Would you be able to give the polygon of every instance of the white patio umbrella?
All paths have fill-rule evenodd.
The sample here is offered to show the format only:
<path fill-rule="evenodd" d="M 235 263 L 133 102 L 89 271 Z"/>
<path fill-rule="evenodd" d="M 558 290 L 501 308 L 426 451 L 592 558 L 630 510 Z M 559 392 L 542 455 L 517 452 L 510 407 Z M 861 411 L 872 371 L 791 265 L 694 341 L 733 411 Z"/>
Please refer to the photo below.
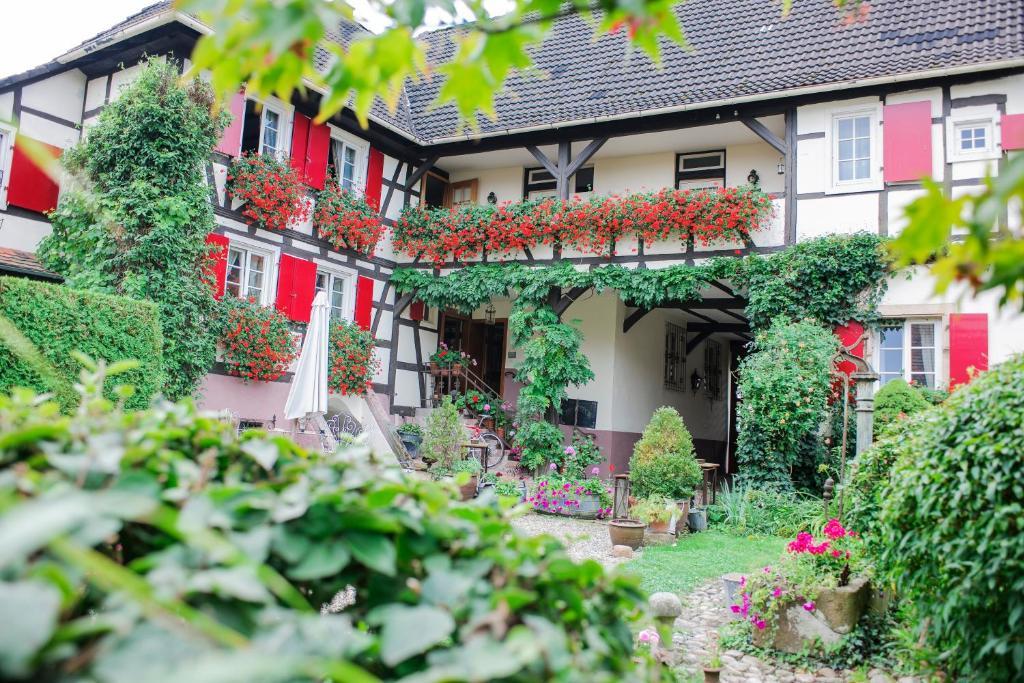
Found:
<path fill-rule="evenodd" d="M 328 363 L 329 311 L 326 292 L 318 292 L 314 298 L 309 323 L 285 406 L 285 417 L 289 419 L 312 418 L 323 434 L 328 446 L 333 450 L 334 438 L 324 418 L 328 408 Z"/>

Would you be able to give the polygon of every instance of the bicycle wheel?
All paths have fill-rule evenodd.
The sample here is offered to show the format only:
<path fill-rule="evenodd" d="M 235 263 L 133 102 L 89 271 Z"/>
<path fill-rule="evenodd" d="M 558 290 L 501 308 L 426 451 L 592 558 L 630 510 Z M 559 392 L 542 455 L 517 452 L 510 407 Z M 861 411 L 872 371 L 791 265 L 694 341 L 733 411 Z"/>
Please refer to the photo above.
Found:
<path fill-rule="evenodd" d="M 500 438 L 492 432 L 484 432 L 479 436 L 487 445 L 487 450 L 485 451 L 486 463 L 486 469 L 489 470 L 496 468 L 503 461 L 505 454 L 504 444 Z"/>

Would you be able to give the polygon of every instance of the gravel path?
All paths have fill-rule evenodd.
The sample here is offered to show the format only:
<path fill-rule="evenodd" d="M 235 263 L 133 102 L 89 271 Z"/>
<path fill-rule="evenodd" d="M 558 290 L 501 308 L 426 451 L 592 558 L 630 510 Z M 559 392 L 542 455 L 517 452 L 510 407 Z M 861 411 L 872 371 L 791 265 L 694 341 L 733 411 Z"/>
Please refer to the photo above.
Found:
<path fill-rule="evenodd" d="M 608 568 L 616 566 L 626 560 L 611 556 L 611 544 L 606 522 L 598 520 L 583 520 L 566 517 L 536 513 L 529 513 L 513 520 L 513 526 L 522 533 L 529 535 L 549 534 L 559 539 L 566 545 L 568 553 L 574 560 L 593 559 L 601 563 Z"/>

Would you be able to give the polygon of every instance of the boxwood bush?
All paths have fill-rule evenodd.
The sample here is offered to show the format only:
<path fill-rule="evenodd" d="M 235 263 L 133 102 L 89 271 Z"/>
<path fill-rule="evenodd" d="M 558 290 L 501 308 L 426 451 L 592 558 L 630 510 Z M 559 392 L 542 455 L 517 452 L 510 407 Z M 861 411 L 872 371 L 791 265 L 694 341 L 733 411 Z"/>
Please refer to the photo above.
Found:
<path fill-rule="evenodd" d="M 701 469 L 695 458 L 692 438 L 679 414 L 674 408 L 662 406 L 655 411 L 642 436 L 635 446 L 630 462 L 631 494 L 640 498 L 662 496 L 675 500 L 689 499 L 702 480 Z"/>
<path fill-rule="evenodd" d="M 55 393 L 62 407 L 67 411 L 78 399 L 70 388 L 78 378 L 82 365 L 70 355 L 75 350 L 90 357 L 111 362 L 128 359 L 139 359 L 140 366 L 123 377 L 124 382 L 135 387 L 135 395 L 128 399 L 128 407 L 144 407 L 163 386 L 162 353 L 163 340 L 156 307 L 150 303 L 127 298 L 71 289 L 63 286 L 20 278 L 0 277 L 0 314 L 8 319 L 41 353 L 55 369 L 59 380 L 58 386 L 53 386 L 23 361 L 16 359 L 5 345 L 0 341 L 0 392 L 8 392 L 13 387 L 20 386 Z"/>
<path fill-rule="evenodd" d="M 304 451 L 288 440 L 253 430 L 239 437 L 229 423 L 196 412 L 190 403 L 162 403 L 147 411 L 125 412 L 98 398 L 99 382 L 86 380 L 83 408 L 70 417 L 26 392 L 0 400 L 0 619 L 19 627 L 0 630 L 0 678 L 38 681 L 75 679 L 111 683 L 147 680 L 208 681 L 481 681 L 617 681 L 656 680 L 662 675 L 646 654 L 634 648 L 633 621 L 641 617 L 644 600 L 635 579 L 605 573 L 597 561 L 573 562 L 556 539 L 517 535 L 495 496 L 462 505 L 445 485 L 406 476 L 399 467 L 379 465 L 363 448 L 328 456 Z"/>
<path fill-rule="evenodd" d="M 929 418 L 916 427 L 913 445 L 897 458 L 891 481 L 883 492 L 879 522 L 884 548 L 882 561 L 899 594 L 911 601 L 932 645 L 944 652 L 952 672 L 976 680 L 1021 680 L 1024 674 L 1024 473 L 1024 354 L 1010 359 L 957 391 Z"/>
<path fill-rule="evenodd" d="M 882 433 L 895 422 L 927 409 L 933 404 L 917 390 L 901 379 L 896 379 L 888 382 L 880 388 L 874 399 L 874 418 L 878 433 Z"/>

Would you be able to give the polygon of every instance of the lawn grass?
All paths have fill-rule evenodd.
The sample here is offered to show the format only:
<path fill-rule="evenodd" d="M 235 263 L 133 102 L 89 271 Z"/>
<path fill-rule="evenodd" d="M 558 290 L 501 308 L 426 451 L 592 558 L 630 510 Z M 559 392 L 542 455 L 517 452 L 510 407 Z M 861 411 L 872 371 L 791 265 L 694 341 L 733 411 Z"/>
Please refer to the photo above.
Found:
<path fill-rule="evenodd" d="M 643 588 L 648 592 L 663 591 L 680 593 L 687 592 L 708 580 L 730 572 L 746 573 L 773 562 L 782 554 L 787 539 L 775 537 L 742 537 L 714 531 L 683 535 L 674 546 L 654 546 L 645 548 L 638 558 L 623 565 L 621 570 L 640 576 Z"/>

